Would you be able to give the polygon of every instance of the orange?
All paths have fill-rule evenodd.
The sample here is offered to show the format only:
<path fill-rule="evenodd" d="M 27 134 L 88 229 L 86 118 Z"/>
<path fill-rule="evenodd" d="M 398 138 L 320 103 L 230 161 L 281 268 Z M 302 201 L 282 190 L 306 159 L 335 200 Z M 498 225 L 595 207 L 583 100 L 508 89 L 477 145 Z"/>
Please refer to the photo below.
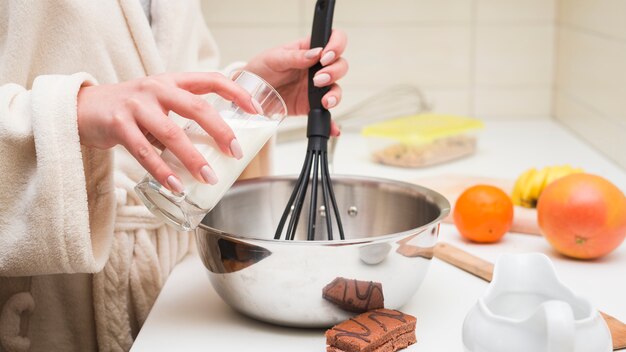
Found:
<path fill-rule="evenodd" d="M 573 174 L 552 182 L 542 193 L 537 204 L 538 222 L 544 236 L 557 251 L 567 256 L 580 259 L 589 259 L 598 258 L 609 253 L 619 246 L 626 236 L 626 197 L 617 187 L 607 180 L 599 176 L 588 174 Z"/>
<path fill-rule="evenodd" d="M 511 227 L 513 220 L 513 205 L 511 200 L 507 194 L 499 188 L 488 185 L 476 185 L 465 190 L 457 200 L 453 212 L 454 223 L 462 236 L 472 241 L 482 243 L 490 243 L 499 241 L 502 237 Z"/>

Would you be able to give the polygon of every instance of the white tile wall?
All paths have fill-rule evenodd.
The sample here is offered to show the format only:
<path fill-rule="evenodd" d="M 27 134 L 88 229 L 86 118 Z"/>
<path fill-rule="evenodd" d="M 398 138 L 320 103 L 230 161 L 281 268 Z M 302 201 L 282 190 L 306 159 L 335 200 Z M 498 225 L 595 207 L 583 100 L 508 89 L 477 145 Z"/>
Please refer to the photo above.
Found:
<path fill-rule="evenodd" d="M 475 71 L 477 88 L 523 88 L 548 89 L 552 87 L 553 78 L 554 26 L 550 24 L 539 24 L 537 25 L 512 25 L 508 26 L 478 25 L 476 43 L 476 62 Z"/>
<path fill-rule="evenodd" d="M 235 25 L 212 26 L 210 29 L 218 44 L 221 55 L 221 61 L 223 65 L 227 64 L 234 61 L 247 61 L 254 55 L 259 53 L 266 49 L 286 43 L 290 42 L 299 37 L 299 32 L 298 28 L 290 26 L 271 27 L 259 26 L 249 26 L 243 27 Z"/>
<path fill-rule="evenodd" d="M 349 33 L 349 46 L 345 55 L 350 63 L 350 73 L 343 82 L 344 99 L 337 113 L 390 85 L 406 83 L 422 87 L 436 111 L 471 115 L 484 118 L 537 117 L 548 118 L 552 110 L 549 93 L 553 86 L 555 0 L 337 0 L 335 15 L 335 26 Z M 313 0 L 267 0 L 261 1 L 239 0 L 202 0 L 205 17 L 221 48 L 224 63 L 249 58 L 261 50 L 309 33 L 312 17 Z"/>
<path fill-rule="evenodd" d="M 622 0 L 560 0 L 558 6 L 558 19 L 560 24 L 569 27 L 575 27 L 596 33 L 597 34 L 619 38 L 626 39 L 626 1 Z"/>
<path fill-rule="evenodd" d="M 223 24 L 230 25 L 234 24 L 245 25 L 257 25 L 270 26 L 290 24 L 291 25 L 299 25 L 301 21 L 301 7 L 299 0 L 233 0 L 207 1 L 202 1 L 203 12 L 206 20 L 212 28 Z"/>
<path fill-rule="evenodd" d="M 553 90 L 549 89 L 540 89 L 534 88 L 526 89 L 522 88 L 518 89 L 494 89 L 480 89 L 475 92 L 475 110 L 477 115 L 482 117 L 489 118 L 493 117 L 517 119 L 524 118 L 546 118 L 546 111 L 550 111 L 552 107 Z"/>
<path fill-rule="evenodd" d="M 556 73 L 555 117 L 621 165 L 626 168 L 626 102 L 626 0 L 560 0 L 558 8 L 558 25 Z"/>
<path fill-rule="evenodd" d="M 334 25 L 348 33 L 349 45 L 345 55 L 351 66 L 350 73 L 343 81 L 344 95 L 342 104 L 334 113 L 339 113 L 390 86 L 398 84 L 411 84 L 421 87 L 435 111 L 470 115 L 486 119 L 529 118 L 546 118 L 553 116 L 626 168 L 626 33 L 626 0 L 337 0 Z M 236 60 L 246 60 L 262 50 L 309 34 L 314 0 L 202 0 L 204 15 L 221 48 L 224 64 Z"/>
<path fill-rule="evenodd" d="M 377 25 L 431 23 L 431 24 L 456 22 L 469 23 L 472 18 L 472 11 L 473 1 L 463 0 L 386 0 L 382 1 L 368 0 L 337 0 L 334 21 L 338 26 L 353 24 L 370 26 Z M 310 23 L 313 16 L 313 0 L 305 0 L 301 2 L 304 11 L 306 23 Z"/>
<path fill-rule="evenodd" d="M 351 40 L 345 55 L 350 63 L 350 72 L 345 81 L 346 86 L 363 86 L 374 87 L 385 86 L 397 83 L 408 83 L 417 84 L 426 88 L 466 88 L 470 83 L 470 37 L 468 29 L 462 26 L 429 26 L 423 27 L 403 26 L 380 29 L 375 27 L 345 27 Z"/>
<path fill-rule="evenodd" d="M 600 114 L 592 108 L 577 99 L 562 92 L 558 92 L 555 97 L 555 106 L 557 119 L 567 126 L 574 132 L 580 136 L 589 143 L 622 165 L 626 165 L 626 159 L 623 146 L 625 126 L 617 121 Z"/>
<path fill-rule="evenodd" d="M 502 23 L 525 22 L 533 22 L 551 24 L 554 22 L 556 6 L 555 1 L 537 0 L 478 0 L 476 19 L 480 23 Z"/>
<path fill-rule="evenodd" d="M 615 118 L 621 119 L 626 123 L 626 40 L 618 41 L 588 32 L 570 29 L 566 27 L 560 30 L 558 52 L 560 58 L 558 68 L 558 88 L 579 99 L 588 103 L 597 110 Z"/>

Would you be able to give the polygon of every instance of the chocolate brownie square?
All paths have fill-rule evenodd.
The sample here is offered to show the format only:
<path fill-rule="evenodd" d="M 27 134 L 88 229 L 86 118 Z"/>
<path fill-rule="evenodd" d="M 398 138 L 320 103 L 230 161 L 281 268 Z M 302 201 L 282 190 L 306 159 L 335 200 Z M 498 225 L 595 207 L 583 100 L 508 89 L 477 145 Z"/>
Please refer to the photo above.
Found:
<path fill-rule="evenodd" d="M 396 310 L 382 309 L 372 310 L 345 321 L 326 331 L 327 347 L 327 352 L 393 352 L 404 348 L 416 342 L 415 330 L 416 322 L 416 318 L 412 316 Z"/>
<path fill-rule="evenodd" d="M 359 313 L 384 307 L 384 297 L 381 283 L 369 281 L 362 281 L 338 277 L 323 288 L 323 298 L 335 304 L 345 310 Z"/>

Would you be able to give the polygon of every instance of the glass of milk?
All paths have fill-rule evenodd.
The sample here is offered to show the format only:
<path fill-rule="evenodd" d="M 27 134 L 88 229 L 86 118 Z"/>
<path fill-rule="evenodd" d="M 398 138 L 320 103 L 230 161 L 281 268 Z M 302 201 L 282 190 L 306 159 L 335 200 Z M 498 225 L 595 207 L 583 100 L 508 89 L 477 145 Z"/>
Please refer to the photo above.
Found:
<path fill-rule="evenodd" d="M 196 228 L 203 218 L 219 201 L 236 180 L 250 162 L 277 130 L 280 123 L 287 114 L 286 105 L 277 91 L 261 78 L 247 71 L 239 71 L 232 76 L 233 81 L 244 88 L 261 104 L 263 115 L 248 114 L 232 102 L 217 96 L 211 104 L 233 131 L 243 151 L 243 158 L 238 160 L 221 152 L 215 141 L 194 121 L 189 121 L 184 129 L 197 150 L 203 155 L 218 177 L 218 183 L 214 185 L 206 184 L 197 181 L 178 159 L 166 148 L 160 156 L 169 165 L 185 186 L 184 192 L 180 193 L 171 192 L 148 174 L 135 187 L 136 192 L 151 212 L 182 230 L 190 230 Z"/>

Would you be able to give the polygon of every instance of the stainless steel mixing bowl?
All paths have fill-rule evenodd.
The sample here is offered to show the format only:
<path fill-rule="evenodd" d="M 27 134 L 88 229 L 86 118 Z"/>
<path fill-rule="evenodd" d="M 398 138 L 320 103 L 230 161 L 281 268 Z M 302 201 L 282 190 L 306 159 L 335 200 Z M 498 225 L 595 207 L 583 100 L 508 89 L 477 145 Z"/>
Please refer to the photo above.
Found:
<path fill-rule="evenodd" d="M 281 325 L 304 327 L 327 327 L 355 315 L 322 298 L 322 289 L 337 277 L 382 283 L 385 308 L 397 309 L 406 303 L 414 294 L 425 277 L 438 235 L 440 221 L 449 213 L 449 203 L 443 196 L 431 190 L 408 183 L 364 177 L 333 176 L 334 186 L 347 240 L 325 241 L 324 209 L 318 209 L 318 241 L 306 241 L 306 201 L 295 241 L 273 240 L 274 232 L 287 200 L 295 184 L 295 177 L 276 177 L 252 179 L 236 183 L 221 201 L 205 218 L 196 232 L 197 245 L 212 285 L 225 302 L 238 311 L 260 320 Z"/>

